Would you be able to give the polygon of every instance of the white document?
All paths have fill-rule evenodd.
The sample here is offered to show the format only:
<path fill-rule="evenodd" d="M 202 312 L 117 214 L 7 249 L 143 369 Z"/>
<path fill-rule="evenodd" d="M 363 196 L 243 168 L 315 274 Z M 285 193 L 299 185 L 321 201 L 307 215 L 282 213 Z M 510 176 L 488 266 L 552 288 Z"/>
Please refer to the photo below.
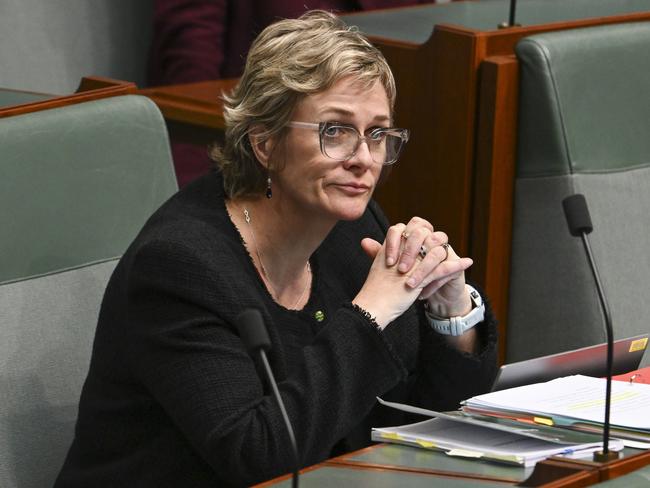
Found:
<path fill-rule="evenodd" d="M 552 455 L 586 456 L 601 448 L 601 443 L 575 445 L 554 443 L 503 431 L 458 422 L 441 418 L 435 418 L 421 422 L 402 426 L 372 429 L 372 440 L 396 443 L 442 451 L 448 455 L 475 458 L 491 461 L 529 466 Z M 611 445 L 612 450 L 619 450 L 623 447 L 619 441 L 613 441 Z"/>
<path fill-rule="evenodd" d="M 569 457 L 582 457 L 602 448 L 602 443 L 596 435 L 566 435 L 567 441 L 561 441 L 552 430 L 544 432 L 542 427 L 538 428 L 523 424 L 519 427 L 481 421 L 455 412 L 443 413 L 403 404 L 386 401 L 378 398 L 380 403 L 389 407 L 413 413 L 435 417 L 426 421 L 401 426 L 371 429 L 371 438 L 376 441 L 389 442 L 442 451 L 451 456 L 458 456 L 519 465 L 530 466 L 541 460 L 553 455 L 563 455 Z M 621 441 L 611 439 L 610 446 L 611 450 L 619 450 L 624 447 Z M 567 440 L 572 437 L 583 440 L 576 442 Z"/>
<path fill-rule="evenodd" d="M 542 416 L 550 416 L 555 420 L 560 417 L 576 420 L 600 423 L 604 422 L 604 412 L 606 380 L 579 375 L 556 379 L 545 383 L 533 384 L 476 396 L 463 403 L 469 407 L 504 410 L 529 413 Z M 610 422 L 614 426 L 646 431 L 650 431 L 650 385 L 646 384 L 612 381 L 612 388 Z"/>

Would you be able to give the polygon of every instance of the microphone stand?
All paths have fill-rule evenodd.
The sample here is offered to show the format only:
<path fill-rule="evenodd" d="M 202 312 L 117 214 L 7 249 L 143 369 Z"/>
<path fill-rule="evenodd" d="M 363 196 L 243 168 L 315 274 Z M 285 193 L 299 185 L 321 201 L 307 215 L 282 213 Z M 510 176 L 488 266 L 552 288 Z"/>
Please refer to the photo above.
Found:
<path fill-rule="evenodd" d="M 605 414 L 603 432 L 603 450 L 594 452 L 593 457 L 594 461 L 599 462 L 605 462 L 617 459 L 619 458 L 619 452 L 609 451 L 610 414 L 611 406 L 611 390 L 613 359 L 613 330 L 611 320 L 611 316 L 600 279 L 586 233 L 583 229 L 580 233 L 583 244 L 597 287 L 597 289 L 604 315 L 607 339 L 607 351 L 606 368 L 607 372 L 606 383 Z"/>
<path fill-rule="evenodd" d="M 498 26 L 499 29 L 503 29 L 511 27 L 519 27 L 522 25 L 515 23 L 516 5 L 517 0 L 510 0 L 509 11 L 509 18 L 508 22 L 501 22 Z"/>
<path fill-rule="evenodd" d="M 280 409 L 282 417 L 288 433 L 294 459 L 292 474 L 292 488 L 298 488 L 298 481 L 299 477 L 298 473 L 299 467 L 299 459 L 296 440 L 292 426 L 287 413 L 286 409 L 282 400 L 269 363 L 264 349 L 260 349 L 259 352 L 262 362 L 268 378 L 272 379 L 270 382 L 275 399 Z"/>
<path fill-rule="evenodd" d="M 619 458 L 619 453 L 609 451 L 610 416 L 611 404 L 611 390 L 613 359 L 613 330 L 611 320 L 611 316 L 600 279 L 587 236 L 593 229 L 584 194 L 574 194 L 564 199 L 562 203 L 570 232 L 574 236 L 580 236 L 582 241 L 595 282 L 605 321 L 607 340 L 607 351 L 606 368 L 607 369 L 605 407 L 603 433 L 603 450 L 594 453 L 593 460 L 597 462 L 606 462 Z"/>
<path fill-rule="evenodd" d="M 292 426 L 267 357 L 266 350 L 271 350 L 271 344 L 269 336 L 261 314 L 258 309 L 247 309 L 240 313 L 236 323 L 240 336 L 248 351 L 252 353 L 257 352 L 262 362 L 268 381 L 271 386 L 274 398 L 279 408 L 289 437 L 293 459 L 292 480 L 292 488 L 298 488 L 299 480 L 300 457 L 298 453 L 297 444 Z"/>
<path fill-rule="evenodd" d="M 510 0 L 509 19 L 509 25 L 510 27 L 515 26 L 515 20 L 516 4 L 516 0 Z"/>

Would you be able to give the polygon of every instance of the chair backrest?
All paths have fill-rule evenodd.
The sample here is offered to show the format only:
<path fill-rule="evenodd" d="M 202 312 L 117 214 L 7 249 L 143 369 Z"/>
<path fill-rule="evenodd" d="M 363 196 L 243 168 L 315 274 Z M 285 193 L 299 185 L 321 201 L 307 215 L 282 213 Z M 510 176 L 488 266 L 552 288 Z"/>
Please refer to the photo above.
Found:
<path fill-rule="evenodd" d="M 646 312 L 648 278 L 650 274 L 650 89 L 650 21 L 562 31 L 522 39 L 516 49 L 520 65 L 520 94 L 518 154 L 514 212 L 507 352 L 507 361 L 515 361 L 605 341 L 604 324 L 596 290 L 580 239 L 570 236 L 562 209 L 561 200 L 572 193 L 584 193 L 595 229 L 589 237 L 612 313 L 615 336 L 621 338 L 650 330 L 650 318 Z M 650 364 L 647 353 L 642 364 Z"/>
<path fill-rule="evenodd" d="M 0 484 L 3 488 L 51 486 L 62 464 L 72 439 L 80 391 L 87 372 L 99 306 L 106 283 L 118 259 L 150 214 L 177 189 L 165 125 L 159 110 L 149 99 L 138 96 L 123 96 L 2 119 L 0 125 L 0 364 Z"/>

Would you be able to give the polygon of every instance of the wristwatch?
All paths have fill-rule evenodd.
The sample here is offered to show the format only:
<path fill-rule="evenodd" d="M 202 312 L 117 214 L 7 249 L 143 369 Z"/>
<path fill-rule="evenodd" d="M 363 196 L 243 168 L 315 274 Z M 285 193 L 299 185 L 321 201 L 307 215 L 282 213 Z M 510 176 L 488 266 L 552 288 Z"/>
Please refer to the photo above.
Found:
<path fill-rule="evenodd" d="M 460 336 L 473 327 L 484 320 L 485 312 L 485 306 L 481 296 L 476 289 L 469 285 L 466 285 L 474 308 L 466 316 L 457 316 L 445 319 L 438 317 L 431 313 L 425 303 L 425 314 L 428 319 L 433 330 L 440 334 L 452 336 Z"/>

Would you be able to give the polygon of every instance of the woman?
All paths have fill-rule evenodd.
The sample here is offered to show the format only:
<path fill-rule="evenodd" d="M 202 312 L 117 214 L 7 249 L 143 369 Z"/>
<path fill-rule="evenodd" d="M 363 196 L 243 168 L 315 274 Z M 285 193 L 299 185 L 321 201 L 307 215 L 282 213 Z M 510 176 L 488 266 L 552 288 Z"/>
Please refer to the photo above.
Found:
<path fill-rule="evenodd" d="M 487 388 L 495 370 L 495 328 L 491 318 L 463 279 L 471 259 L 457 257 L 444 234 L 419 217 L 390 227 L 371 197 L 384 165 L 394 163 L 409 135 L 405 130 L 393 128 L 394 79 L 383 57 L 363 36 L 326 12 L 314 12 L 269 26 L 252 46 L 242 80 L 226 102 L 226 144 L 217 156 L 218 169 L 179 192 L 152 217 L 121 260 L 107 288 L 99 321 L 90 370 L 82 395 L 76 436 L 56 486 L 215 486 L 252 484 L 289 471 L 292 457 L 280 413 L 265 381 L 258 374 L 259 364 L 247 352 L 236 330 L 237 315 L 249 308 L 261 309 L 273 344 L 269 357 L 293 426 L 304 466 L 369 444 L 370 427 L 405 422 L 400 413 L 377 406 L 376 396 L 439 409 L 455 408 L 460 400 Z"/>
<path fill-rule="evenodd" d="M 430 3 L 434 0 L 206 0 L 155 0 L 153 11 L 153 29 L 148 70 L 148 83 L 153 86 L 195 82 L 241 76 L 248 49 L 257 34 L 265 27 L 280 18 L 294 18 L 311 9 L 333 10 L 339 12 L 380 9 Z M 193 144 L 172 141 L 172 151 L 179 186 L 183 187 L 191 181 L 209 171 L 210 161 L 206 150 Z"/>
<path fill-rule="evenodd" d="M 258 33 L 265 27 L 280 18 L 295 18 L 311 9 L 319 9 L 342 12 L 366 11 L 434 3 L 434 0 L 276 0 L 272 2 L 265 0 L 153 0 L 153 28 L 148 71 L 148 83 L 153 86 L 194 82 L 241 76 L 249 47 Z"/>

